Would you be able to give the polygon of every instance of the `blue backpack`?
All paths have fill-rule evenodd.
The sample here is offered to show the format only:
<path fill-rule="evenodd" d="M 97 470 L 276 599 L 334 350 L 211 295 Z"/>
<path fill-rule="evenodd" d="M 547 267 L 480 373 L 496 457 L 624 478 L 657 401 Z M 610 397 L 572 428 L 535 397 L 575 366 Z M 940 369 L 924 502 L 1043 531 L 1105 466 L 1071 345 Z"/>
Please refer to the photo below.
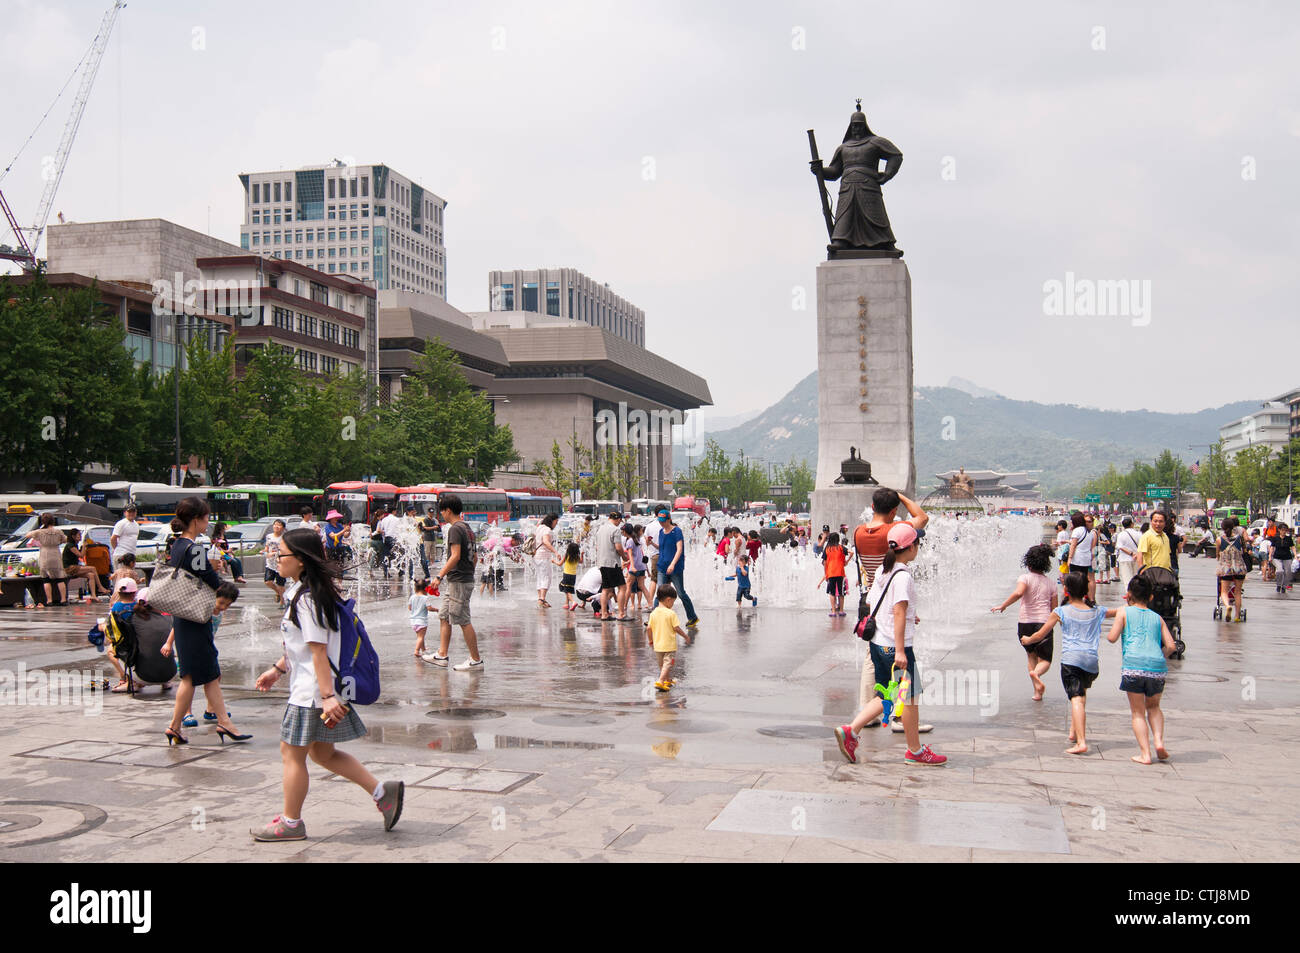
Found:
<path fill-rule="evenodd" d="M 345 703 L 369 705 L 377 701 L 380 692 L 379 657 L 357 612 L 354 598 L 338 602 L 339 624 L 341 639 L 339 668 L 330 663 L 335 675 L 335 689 L 340 699 Z"/>

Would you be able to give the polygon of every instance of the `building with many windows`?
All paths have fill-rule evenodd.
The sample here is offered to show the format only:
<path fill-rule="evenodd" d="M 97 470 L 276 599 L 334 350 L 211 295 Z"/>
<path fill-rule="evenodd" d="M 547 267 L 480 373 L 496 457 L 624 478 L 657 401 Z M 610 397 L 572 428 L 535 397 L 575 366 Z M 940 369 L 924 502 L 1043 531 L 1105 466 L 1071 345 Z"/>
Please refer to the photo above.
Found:
<path fill-rule="evenodd" d="M 336 162 L 330 165 L 305 167 L 296 170 L 239 174 L 245 193 L 245 213 L 240 242 L 243 249 L 260 256 L 291 261 L 320 272 L 373 281 L 378 290 L 393 289 L 446 297 L 445 200 L 384 165 L 349 166 Z"/>
<path fill-rule="evenodd" d="M 481 330 L 493 327 L 528 327 L 547 326 L 550 322 L 582 323 L 599 328 L 638 346 L 645 346 L 645 313 L 610 290 L 608 284 L 601 284 L 572 268 L 528 270 L 497 270 L 489 273 L 490 313 L 475 315 L 475 327 Z"/>
<path fill-rule="evenodd" d="M 1261 405 L 1260 409 L 1221 427 L 1219 431 L 1219 437 L 1225 457 L 1230 460 L 1241 450 L 1252 446 L 1265 445 L 1275 452 L 1283 451 L 1289 443 L 1291 428 L 1291 410 L 1289 405 L 1280 401 L 1268 401 Z"/>
<path fill-rule="evenodd" d="M 211 311 L 232 316 L 235 334 L 235 357 L 237 371 L 246 366 L 253 353 L 272 343 L 293 350 L 299 369 L 322 375 L 345 375 L 360 368 L 371 385 L 378 385 L 378 338 L 375 288 L 349 275 L 323 275 L 296 262 L 245 255 L 197 259 L 203 281 L 206 307 Z"/>

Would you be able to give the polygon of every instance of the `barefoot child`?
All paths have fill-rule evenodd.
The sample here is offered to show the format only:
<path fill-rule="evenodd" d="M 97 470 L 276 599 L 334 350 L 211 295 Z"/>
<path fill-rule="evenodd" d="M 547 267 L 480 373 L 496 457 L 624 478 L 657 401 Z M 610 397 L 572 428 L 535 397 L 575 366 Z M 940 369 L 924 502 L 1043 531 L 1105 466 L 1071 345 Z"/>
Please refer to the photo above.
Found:
<path fill-rule="evenodd" d="M 575 542 L 570 542 L 567 547 L 562 560 L 557 556 L 557 563 L 561 563 L 562 577 L 559 586 L 560 591 L 565 595 L 565 610 L 573 611 L 579 604 L 574 597 L 576 579 L 581 553 L 579 545 Z"/>
<path fill-rule="evenodd" d="M 1043 698 L 1045 686 L 1040 677 L 1049 669 L 1053 655 L 1053 643 L 1050 626 L 1044 637 L 1026 643 L 1025 638 L 1039 633 L 1058 603 L 1055 585 L 1048 575 L 1051 571 L 1053 552 L 1047 545 L 1035 545 L 1025 553 L 1022 562 L 1028 572 L 1018 577 L 1016 589 L 999 605 L 991 608 L 990 612 L 1002 612 L 1013 603 L 1020 601 L 1017 636 L 1027 653 L 1028 672 L 1034 691 L 1032 700 L 1039 701 Z"/>
<path fill-rule="evenodd" d="M 1168 759 L 1169 754 L 1164 745 L 1164 717 L 1160 707 L 1167 669 L 1166 657 L 1177 649 L 1165 621 L 1148 607 L 1153 590 L 1150 581 L 1139 574 L 1131 580 L 1128 589 L 1130 606 L 1119 609 L 1107 638 L 1112 643 L 1122 638 L 1122 665 L 1120 689 L 1128 695 L 1133 731 L 1141 753 L 1132 757 L 1132 761 L 1146 765 L 1152 764 L 1151 747 L 1160 760 Z"/>
<path fill-rule="evenodd" d="M 1086 601 L 1088 588 L 1086 578 L 1080 574 L 1070 573 L 1064 578 L 1068 604 L 1054 610 L 1043 625 L 1034 634 L 1022 636 L 1020 642 L 1030 650 L 1039 642 L 1051 639 L 1052 628 L 1059 623 L 1061 627 L 1061 678 L 1071 709 L 1071 725 L 1068 740 L 1074 744 L 1065 753 L 1079 755 L 1088 752 L 1086 740 L 1086 692 L 1099 672 L 1098 652 L 1103 618 L 1114 618 L 1118 610 L 1089 606 Z"/>
<path fill-rule="evenodd" d="M 831 532 L 823 552 L 824 572 L 822 583 L 826 583 L 826 588 L 830 601 L 831 611 L 828 615 L 832 617 L 844 616 L 843 605 L 845 590 L 845 565 L 846 553 L 844 548 L 840 543 L 840 534 Z"/>
<path fill-rule="evenodd" d="M 661 667 L 659 679 L 655 684 L 656 691 L 667 692 L 673 687 L 674 681 L 669 677 L 674 664 L 678 635 L 688 638 L 685 632 L 678 623 L 676 614 L 673 607 L 677 594 L 675 589 L 669 582 L 658 586 L 656 597 L 659 605 L 649 616 L 646 625 L 648 643 L 655 651 Z"/>
<path fill-rule="evenodd" d="M 290 602 L 280 628 L 284 638 L 284 654 L 255 681 L 258 691 L 268 691 L 285 673 L 289 675 L 289 697 L 281 728 L 281 752 L 283 767 L 283 811 L 265 826 L 251 830 L 255 842 L 305 841 L 307 834 L 301 811 L 310 785 L 306 758 L 364 788 L 383 817 L 384 830 L 391 830 L 401 816 L 405 784 L 400 781 L 379 782 L 355 757 L 337 749 L 336 744 L 364 736 L 368 732 L 353 706 L 344 705 L 336 694 L 334 670 L 338 667 L 341 648 L 338 565 L 327 559 L 319 533 L 307 527 L 284 533 L 278 570 L 292 584 L 285 592 Z"/>

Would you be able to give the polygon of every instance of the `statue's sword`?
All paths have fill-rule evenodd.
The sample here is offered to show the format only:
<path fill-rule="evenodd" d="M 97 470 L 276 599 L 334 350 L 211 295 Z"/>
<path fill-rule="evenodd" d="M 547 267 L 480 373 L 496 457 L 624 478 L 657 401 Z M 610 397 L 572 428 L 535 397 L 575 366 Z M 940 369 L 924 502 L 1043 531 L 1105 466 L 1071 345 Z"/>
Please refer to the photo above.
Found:
<path fill-rule="evenodd" d="M 807 133 L 822 207 L 828 233 L 828 240 L 833 239 L 834 223 L 824 178 L 822 163 L 819 156 L 814 131 L 810 129 Z"/>

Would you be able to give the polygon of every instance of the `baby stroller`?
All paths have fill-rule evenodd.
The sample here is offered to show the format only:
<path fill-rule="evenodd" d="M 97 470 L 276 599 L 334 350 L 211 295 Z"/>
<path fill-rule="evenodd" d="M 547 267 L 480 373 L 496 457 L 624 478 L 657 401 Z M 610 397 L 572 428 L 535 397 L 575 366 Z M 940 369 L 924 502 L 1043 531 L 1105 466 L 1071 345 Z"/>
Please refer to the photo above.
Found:
<path fill-rule="evenodd" d="M 1174 660 L 1182 660 L 1184 656 L 1185 644 L 1181 637 L 1180 609 L 1182 598 L 1177 579 L 1173 572 L 1162 567 L 1152 567 L 1145 570 L 1142 575 L 1151 583 L 1153 590 L 1149 608 L 1159 614 L 1168 628 L 1175 644 L 1175 652 L 1168 657 Z"/>
<path fill-rule="evenodd" d="M 1216 576 L 1214 583 L 1214 596 L 1215 606 L 1213 612 L 1213 619 L 1220 622 L 1224 616 L 1224 606 L 1220 600 L 1220 587 L 1222 580 Z M 1244 580 L 1234 580 L 1230 582 L 1227 597 L 1229 607 L 1234 606 L 1236 601 L 1237 587 L 1241 585 Z M 1238 622 L 1245 622 L 1247 618 L 1247 608 L 1243 605 L 1238 616 Z"/>

